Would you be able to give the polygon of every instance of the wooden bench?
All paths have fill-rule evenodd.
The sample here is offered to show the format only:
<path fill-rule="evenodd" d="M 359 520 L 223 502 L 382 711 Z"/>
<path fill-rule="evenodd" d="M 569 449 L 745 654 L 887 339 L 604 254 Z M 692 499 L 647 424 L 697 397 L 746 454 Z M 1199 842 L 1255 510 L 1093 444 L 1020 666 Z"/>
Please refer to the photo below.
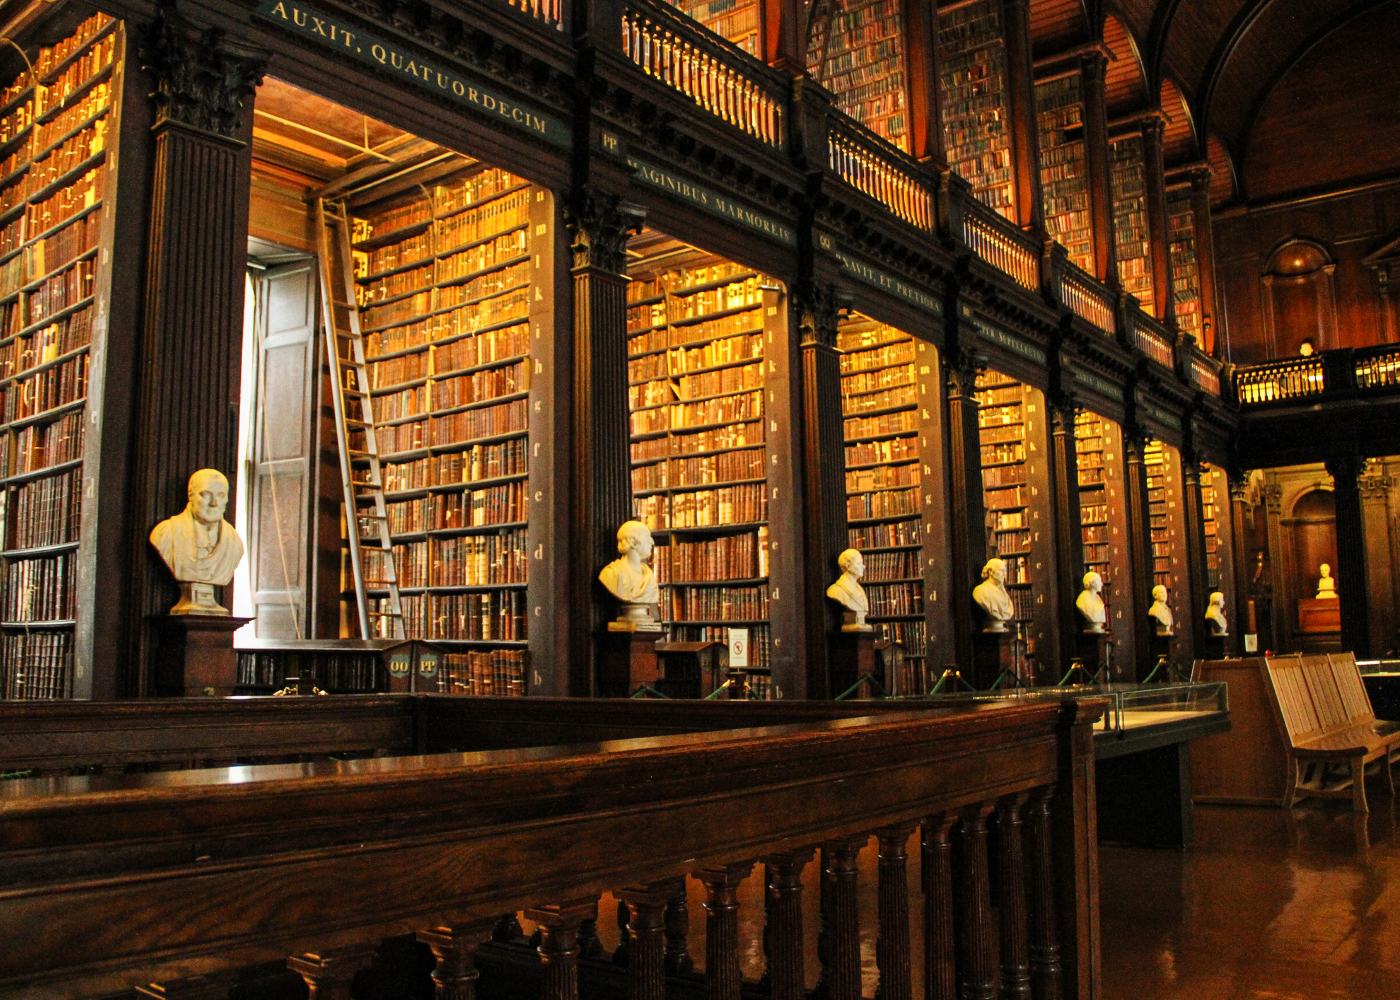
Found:
<path fill-rule="evenodd" d="M 1392 796 L 1396 792 L 1391 765 L 1400 752 L 1400 724 L 1376 721 L 1353 656 L 1349 654 L 1288 655 L 1265 660 L 1279 724 L 1288 743 L 1292 767 L 1291 784 L 1286 804 L 1290 807 L 1303 798 L 1350 798 L 1355 812 L 1368 813 L 1364 781 L 1367 764 L 1379 762 Z"/>

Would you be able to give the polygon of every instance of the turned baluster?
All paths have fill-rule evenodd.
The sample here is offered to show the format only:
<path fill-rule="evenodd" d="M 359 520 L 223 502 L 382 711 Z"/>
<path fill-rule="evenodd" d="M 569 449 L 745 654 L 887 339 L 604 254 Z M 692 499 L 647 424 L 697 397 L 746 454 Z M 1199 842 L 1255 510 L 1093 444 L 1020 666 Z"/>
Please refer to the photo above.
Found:
<path fill-rule="evenodd" d="M 665 967 L 668 975 L 688 975 L 693 969 L 693 960 L 688 950 L 688 932 L 689 926 L 686 879 L 682 876 L 669 881 L 669 896 L 665 916 Z"/>
<path fill-rule="evenodd" d="M 151 1000 L 228 1000 L 230 990 L 234 984 L 234 976 L 227 974 L 200 976 L 160 983 L 152 983 L 136 987 L 135 994 L 138 998 L 151 998 Z"/>
<path fill-rule="evenodd" d="M 666 994 L 666 976 L 664 942 L 665 915 L 674 885 L 669 882 L 623 889 L 619 894 L 620 903 L 627 913 L 625 928 L 627 965 L 631 1000 L 663 1000 Z"/>
<path fill-rule="evenodd" d="M 629 964 L 629 953 L 628 930 L 629 914 L 628 907 L 620 896 L 616 900 L 615 916 L 618 933 L 618 944 L 613 953 L 612 958 L 613 964 L 625 967 Z"/>
<path fill-rule="evenodd" d="M 1001 968 L 1001 997 L 1005 1000 L 1029 1000 L 1031 995 L 1028 953 L 1025 873 L 1023 855 L 1023 830 L 1021 812 L 1028 798 L 1024 793 L 1003 799 L 998 808 L 998 863 L 1000 894 Z"/>
<path fill-rule="evenodd" d="M 597 931 L 598 904 L 595 898 L 591 914 L 583 919 L 580 925 L 578 935 L 579 955 L 581 959 L 590 959 L 600 957 L 604 951 Z"/>
<path fill-rule="evenodd" d="M 883 1000 L 912 1000 L 912 971 L 910 950 L 909 907 L 907 880 L 907 841 L 916 824 L 902 824 L 878 830 L 878 934 L 876 952 L 879 980 L 878 996 Z"/>
<path fill-rule="evenodd" d="M 921 874 L 924 899 L 924 993 L 926 1000 L 957 1000 L 956 954 L 953 905 L 954 897 L 951 830 L 958 817 L 950 813 L 931 817 L 924 821 L 922 836 Z"/>
<path fill-rule="evenodd" d="M 823 947 L 819 953 L 823 961 L 822 982 L 829 1000 L 860 1000 L 861 986 L 857 884 L 857 857 L 865 842 L 865 838 L 829 843 L 823 848 L 823 886 L 822 905 Z"/>
<path fill-rule="evenodd" d="M 441 926 L 417 932 L 416 938 L 429 947 L 436 961 L 432 976 L 435 1000 L 474 1000 L 479 973 L 475 966 L 475 955 L 480 945 L 490 939 L 497 922 L 492 919 L 448 926 Z"/>
<path fill-rule="evenodd" d="M 1030 876 L 1029 882 L 1030 968 L 1034 1000 L 1059 1000 L 1062 995 L 1062 978 L 1061 955 L 1056 916 L 1053 859 L 1053 816 L 1051 806 L 1054 793 L 1053 785 L 1033 791 L 1026 810 Z"/>
<path fill-rule="evenodd" d="M 287 959 L 288 968 L 300 975 L 307 985 L 309 1000 L 351 1000 L 351 984 L 356 975 L 370 965 L 375 949 L 373 945 L 354 945 L 345 947 L 315 952 L 307 952 Z"/>
<path fill-rule="evenodd" d="M 766 977 L 773 1000 L 803 1000 L 805 980 L 802 901 L 802 874 L 813 855 L 809 849 L 772 855 L 765 858 L 766 904 L 765 947 L 767 962 Z"/>
<path fill-rule="evenodd" d="M 995 940 L 991 914 L 986 820 L 993 807 L 988 803 L 964 811 L 956 834 L 958 854 L 956 889 L 958 921 L 959 993 L 961 1000 L 996 1000 Z"/>
<path fill-rule="evenodd" d="M 596 897 L 574 900 L 561 904 L 532 908 L 526 911 L 526 916 L 538 924 L 540 939 L 537 949 L 543 972 L 540 996 L 545 1000 L 577 1000 L 578 989 L 579 929 L 584 920 L 596 916 Z"/>
<path fill-rule="evenodd" d="M 739 1000 L 742 985 L 738 933 L 738 909 L 737 888 L 753 869 L 750 861 L 701 870 L 695 873 L 706 889 L 705 907 L 706 911 L 706 995 L 709 1000 Z"/>

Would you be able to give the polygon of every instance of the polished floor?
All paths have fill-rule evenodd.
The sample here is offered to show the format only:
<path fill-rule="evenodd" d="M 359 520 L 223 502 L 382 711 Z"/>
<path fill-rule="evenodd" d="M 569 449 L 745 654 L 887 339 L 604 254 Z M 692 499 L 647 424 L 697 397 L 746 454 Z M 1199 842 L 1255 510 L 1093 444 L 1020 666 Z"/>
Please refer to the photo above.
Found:
<path fill-rule="evenodd" d="M 1114 1000 L 1400 1000 L 1400 832 L 1396 803 L 1375 787 L 1369 820 L 1357 822 L 1338 804 L 1294 810 L 1198 806 L 1194 846 L 1184 852 L 1104 846 L 1101 851 L 1104 998 Z"/>

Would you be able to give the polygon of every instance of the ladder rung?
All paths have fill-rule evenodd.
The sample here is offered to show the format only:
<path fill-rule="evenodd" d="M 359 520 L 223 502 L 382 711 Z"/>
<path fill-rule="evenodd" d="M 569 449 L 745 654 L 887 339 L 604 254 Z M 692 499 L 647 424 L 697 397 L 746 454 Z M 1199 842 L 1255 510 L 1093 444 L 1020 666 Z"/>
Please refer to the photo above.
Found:
<path fill-rule="evenodd" d="M 356 515 L 357 519 L 365 520 L 388 521 L 388 515 L 375 512 L 363 512 Z"/>
<path fill-rule="evenodd" d="M 403 618 L 402 612 L 396 611 L 372 611 L 368 612 L 369 617 L 376 618 Z"/>

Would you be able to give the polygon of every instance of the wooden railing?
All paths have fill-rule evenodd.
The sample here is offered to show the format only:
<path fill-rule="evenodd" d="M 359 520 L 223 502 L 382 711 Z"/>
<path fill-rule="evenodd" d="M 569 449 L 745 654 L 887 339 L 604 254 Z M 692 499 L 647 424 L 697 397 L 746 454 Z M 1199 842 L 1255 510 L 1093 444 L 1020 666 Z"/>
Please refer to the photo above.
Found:
<path fill-rule="evenodd" d="M 1166 368 L 1174 368 L 1174 339 L 1168 329 L 1159 321 L 1139 309 L 1133 311 L 1130 315 L 1132 333 L 1131 344 L 1148 357 Z"/>
<path fill-rule="evenodd" d="M 1040 289 L 1040 248 L 1033 239 L 995 211 L 970 196 L 962 204 L 963 238 L 965 243 L 978 257 L 1009 276 L 1020 286 L 1032 292 Z"/>
<path fill-rule="evenodd" d="M 506 5 L 519 11 L 529 18 L 543 23 L 558 30 L 562 30 L 564 13 L 563 0 L 505 0 Z"/>
<path fill-rule="evenodd" d="M 1356 351 L 1354 359 L 1354 374 L 1357 388 L 1363 391 L 1400 388 L 1400 345 L 1391 344 Z"/>
<path fill-rule="evenodd" d="M 699 107 L 758 141 L 781 149 L 785 143 L 784 111 L 790 86 L 780 75 L 735 45 L 703 28 L 699 23 L 663 3 L 653 3 L 648 0 L 628 0 L 621 21 L 622 48 L 626 56 L 653 77 L 691 99 Z"/>
<path fill-rule="evenodd" d="M 1115 296 L 1107 287 L 1073 264 L 1065 261 L 1059 270 L 1059 295 L 1061 302 L 1077 316 L 1111 336 L 1116 334 L 1117 326 L 1115 318 L 1116 310 Z"/>
<path fill-rule="evenodd" d="M 1236 397 L 1241 406 L 1252 406 L 1320 396 L 1329 388 L 1323 358 L 1319 356 L 1295 358 L 1235 369 L 1233 378 Z"/>
<path fill-rule="evenodd" d="M 740 998 L 742 954 L 762 955 L 770 996 L 802 998 L 813 928 L 803 924 L 802 874 L 820 851 L 822 976 L 832 997 L 862 996 L 857 852 L 873 838 L 879 843 L 877 965 L 882 997 L 909 997 L 917 974 L 928 997 L 1038 995 L 1084 1000 L 1099 997 L 1092 723 L 1103 704 L 1028 704 L 966 712 L 772 704 L 607 706 L 592 702 L 401 696 L 307 700 L 289 707 L 212 708 L 194 730 L 226 729 L 223 754 L 240 750 L 229 729 L 293 716 L 327 733 L 342 710 L 411 725 L 413 756 L 109 776 L 53 777 L 0 782 L 0 863 L 7 875 L 0 899 L 0 992 L 32 999 L 105 995 L 139 984 L 150 996 L 186 995 L 224 996 L 235 972 L 283 961 L 320 996 L 348 997 L 350 980 L 373 961 L 381 980 L 395 968 L 379 941 L 412 932 L 434 952 L 440 996 L 472 996 L 477 969 L 514 961 L 511 986 L 554 1000 L 576 998 L 581 976 L 590 992 L 656 999 L 668 993 Z M 0 713 L 0 730 L 13 748 L 96 727 L 118 706 L 92 704 L 57 713 Z M 625 909 L 625 972 L 609 961 L 594 961 L 599 894 L 611 889 Z M 739 885 L 760 862 L 766 895 L 765 946 L 739 941 Z M 707 912 L 703 987 L 689 967 L 683 910 L 687 875 L 702 887 Z M 909 898 L 906 843 L 916 832 L 922 892 Z M 399 995 L 432 991 L 425 970 L 400 969 Z M 147 729 L 136 759 L 188 737 Z M 456 745 L 523 745 L 529 749 L 435 753 L 444 734 Z M 523 948 L 513 915 L 520 911 L 538 925 L 538 949 Z M 613 741 L 548 746 L 550 733 L 610 735 Z M 139 708 L 125 715 L 126 739 L 137 739 Z M 653 736 L 670 725 L 709 731 Z"/>
<path fill-rule="evenodd" d="M 1199 389 L 1208 394 L 1219 397 L 1221 393 L 1221 379 L 1219 362 L 1203 354 L 1195 348 L 1191 348 L 1189 366 L 1192 381 Z"/>
<path fill-rule="evenodd" d="M 898 218 L 922 231 L 931 231 L 934 225 L 934 203 L 933 194 L 916 161 L 901 150 L 868 132 L 848 116 L 834 110 L 830 114 L 828 128 L 828 162 L 831 169 L 847 183 L 886 207 Z"/>

